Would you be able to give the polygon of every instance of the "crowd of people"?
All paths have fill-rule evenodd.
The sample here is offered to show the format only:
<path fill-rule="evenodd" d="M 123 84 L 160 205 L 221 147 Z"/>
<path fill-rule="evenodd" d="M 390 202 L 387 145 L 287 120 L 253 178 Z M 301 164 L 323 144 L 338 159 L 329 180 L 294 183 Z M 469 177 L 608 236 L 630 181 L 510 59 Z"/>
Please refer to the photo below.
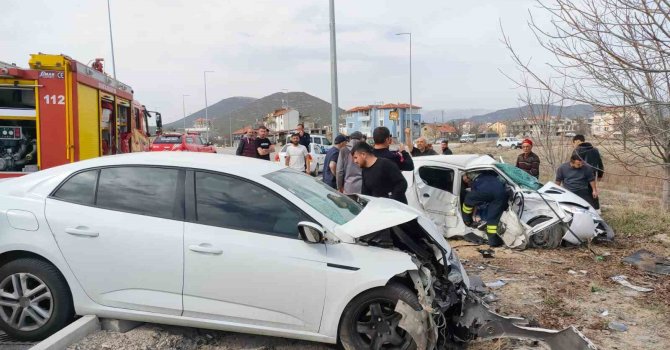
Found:
<path fill-rule="evenodd" d="M 422 136 L 412 142 L 409 128 L 405 130 L 406 144 L 395 143 L 389 128 L 381 126 L 374 129 L 372 135 L 372 146 L 367 141 L 367 137 L 358 131 L 352 132 L 349 136 L 339 135 L 335 137 L 333 145 L 326 153 L 322 173 L 324 183 L 344 194 L 360 194 L 388 198 L 407 204 L 406 192 L 408 185 L 401 171 L 414 171 L 413 157 L 433 155 L 453 155 L 447 140 L 440 141 L 440 154 Z M 461 214 L 466 225 L 477 225 L 473 221 L 473 214 L 477 208 L 486 207 L 480 213 L 481 220 L 486 223 L 486 230 L 490 246 L 499 246 L 504 244 L 498 235 L 498 226 L 501 215 L 507 208 L 509 199 L 504 184 L 493 174 L 473 172 L 463 175 L 463 181 L 469 188 L 461 206 Z M 604 169 L 599 152 L 592 144 L 588 143 L 583 135 L 576 135 L 573 139 L 574 150 L 569 160 L 556 169 L 555 183 L 574 193 L 586 201 L 596 210 L 600 211 L 597 183 L 603 177 Z M 310 135 L 304 131 L 304 125 L 299 124 L 286 149 L 285 166 L 299 171 L 309 173 L 311 158 L 308 151 L 311 140 Z M 257 137 L 250 128 L 237 147 L 236 155 L 270 160 L 270 153 L 275 152 L 275 148 L 267 137 L 268 129 L 260 126 Z M 522 153 L 518 155 L 515 166 L 539 180 L 540 174 L 540 157 L 533 152 L 533 140 L 524 139 L 521 145 Z"/>

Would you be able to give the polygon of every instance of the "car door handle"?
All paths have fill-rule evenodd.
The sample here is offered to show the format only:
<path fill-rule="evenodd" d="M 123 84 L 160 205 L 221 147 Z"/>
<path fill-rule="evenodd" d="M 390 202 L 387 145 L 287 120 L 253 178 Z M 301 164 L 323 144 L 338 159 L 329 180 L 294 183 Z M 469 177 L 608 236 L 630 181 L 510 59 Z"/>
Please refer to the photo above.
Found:
<path fill-rule="evenodd" d="M 427 193 L 424 193 L 423 196 L 424 198 L 428 198 L 431 196 Z"/>
<path fill-rule="evenodd" d="M 98 237 L 100 233 L 91 231 L 88 228 L 84 227 L 78 227 L 76 228 L 66 228 L 65 231 L 67 233 L 75 236 L 94 237 Z"/>
<path fill-rule="evenodd" d="M 204 243 L 203 244 L 197 245 L 190 245 L 189 248 L 190 250 L 195 252 L 208 254 L 219 255 L 223 253 L 223 250 L 216 248 L 215 248 L 208 244 Z"/>

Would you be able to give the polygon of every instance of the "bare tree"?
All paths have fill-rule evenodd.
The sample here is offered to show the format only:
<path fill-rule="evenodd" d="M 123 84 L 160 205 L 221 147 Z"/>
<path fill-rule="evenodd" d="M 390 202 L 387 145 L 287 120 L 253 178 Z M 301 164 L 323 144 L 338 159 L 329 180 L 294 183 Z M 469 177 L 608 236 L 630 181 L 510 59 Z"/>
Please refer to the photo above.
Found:
<path fill-rule="evenodd" d="M 532 12 L 529 24 L 539 44 L 555 57 L 555 62 L 549 63 L 553 77 L 549 79 L 542 77 L 529 61 L 525 61 L 513 47 L 509 38 L 503 32 L 503 40 L 517 66 L 532 84 L 520 83 L 528 88 L 539 91 L 547 91 L 565 100 L 591 104 L 597 108 L 619 108 L 637 125 L 634 137 L 629 137 L 630 126 L 627 122 L 619 123 L 618 128 L 626 130 L 625 136 L 600 145 L 602 149 L 616 161 L 618 165 L 634 175 L 661 178 L 663 182 L 662 203 L 665 210 L 670 208 L 670 0 L 537 0 L 541 11 L 546 12 L 551 18 L 550 23 L 544 27 L 534 20 Z M 562 84 L 555 84 L 558 78 Z"/>
<path fill-rule="evenodd" d="M 534 151 L 537 153 L 546 161 L 544 169 L 554 171 L 558 166 L 569 158 L 571 152 L 570 143 L 571 139 L 564 138 L 563 129 L 566 120 L 563 116 L 563 102 L 560 98 L 558 99 L 549 91 L 534 92 L 530 90 L 526 90 L 526 94 L 519 97 L 524 105 L 522 109 L 522 120 L 528 128 L 528 134 L 535 143 Z M 558 108 L 558 112 L 552 113 L 552 109 Z"/>

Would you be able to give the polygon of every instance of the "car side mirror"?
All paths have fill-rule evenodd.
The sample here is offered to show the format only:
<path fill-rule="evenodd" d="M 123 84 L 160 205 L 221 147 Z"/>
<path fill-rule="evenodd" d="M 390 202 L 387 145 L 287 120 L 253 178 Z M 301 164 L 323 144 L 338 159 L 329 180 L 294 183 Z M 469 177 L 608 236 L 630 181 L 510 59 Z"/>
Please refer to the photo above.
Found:
<path fill-rule="evenodd" d="M 324 233 L 323 228 L 316 224 L 315 223 L 303 221 L 298 223 L 298 229 L 300 237 L 303 241 L 310 243 L 321 243 L 324 238 Z"/>

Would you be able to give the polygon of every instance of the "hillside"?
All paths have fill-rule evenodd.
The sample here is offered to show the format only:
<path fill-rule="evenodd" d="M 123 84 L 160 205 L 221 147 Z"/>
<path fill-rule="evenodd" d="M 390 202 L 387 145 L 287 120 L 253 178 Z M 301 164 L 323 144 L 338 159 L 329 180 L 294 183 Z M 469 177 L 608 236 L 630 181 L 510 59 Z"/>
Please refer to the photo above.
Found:
<path fill-rule="evenodd" d="M 209 119 L 214 120 L 233 111 L 241 108 L 257 100 L 256 98 L 248 97 L 231 97 L 219 101 L 209 106 L 207 112 Z M 205 112 L 204 108 L 192 114 L 191 114 L 186 117 L 186 123 L 187 127 L 191 127 L 196 119 L 205 117 Z M 184 118 L 180 118 L 179 120 L 166 124 L 162 127 L 167 130 L 174 128 L 179 129 L 183 128 L 184 122 Z"/>
<path fill-rule="evenodd" d="M 330 124 L 331 116 L 331 104 L 318 98 L 303 92 L 291 92 L 287 93 L 276 93 L 256 100 L 238 109 L 229 112 L 214 119 L 212 127 L 216 130 L 223 134 L 229 133 L 229 122 L 231 117 L 233 131 L 248 125 L 259 123 L 267 114 L 282 107 L 282 99 L 290 107 L 299 111 L 301 116 L 305 116 L 322 126 Z M 341 108 L 340 113 L 345 112 Z"/>
<path fill-rule="evenodd" d="M 531 114 L 531 109 L 527 106 L 521 107 L 504 109 L 481 115 L 473 116 L 469 121 L 480 123 L 493 123 L 499 121 L 518 119 L 532 115 Z M 549 115 L 560 115 L 565 118 L 584 117 L 589 117 L 593 115 L 593 107 L 589 105 L 584 105 L 562 106 L 564 107 L 551 105 L 549 108 Z M 533 105 L 532 110 L 539 111 L 542 107 L 539 105 Z"/>
<path fill-rule="evenodd" d="M 486 109 L 473 108 L 469 109 L 447 109 L 441 110 L 437 109 L 431 110 L 422 110 L 421 112 L 423 121 L 428 123 L 437 122 L 448 121 L 458 119 L 466 119 L 476 115 L 480 115 L 492 112 L 492 109 Z"/>

